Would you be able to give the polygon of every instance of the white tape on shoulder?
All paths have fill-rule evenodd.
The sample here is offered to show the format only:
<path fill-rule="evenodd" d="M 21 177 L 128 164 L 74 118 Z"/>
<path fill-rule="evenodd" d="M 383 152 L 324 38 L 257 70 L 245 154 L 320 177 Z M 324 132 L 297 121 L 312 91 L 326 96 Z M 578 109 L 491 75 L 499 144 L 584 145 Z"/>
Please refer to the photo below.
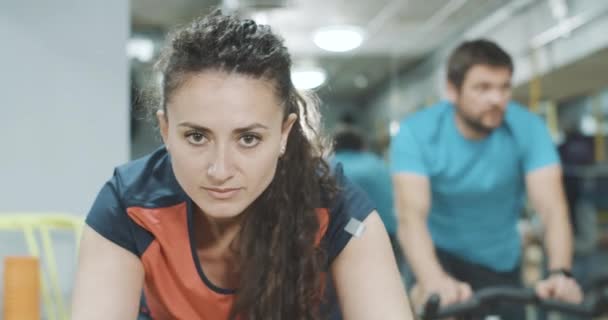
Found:
<path fill-rule="evenodd" d="M 356 237 L 360 237 L 365 230 L 366 226 L 360 221 L 354 218 L 351 218 L 345 227 L 344 230 Z"/>

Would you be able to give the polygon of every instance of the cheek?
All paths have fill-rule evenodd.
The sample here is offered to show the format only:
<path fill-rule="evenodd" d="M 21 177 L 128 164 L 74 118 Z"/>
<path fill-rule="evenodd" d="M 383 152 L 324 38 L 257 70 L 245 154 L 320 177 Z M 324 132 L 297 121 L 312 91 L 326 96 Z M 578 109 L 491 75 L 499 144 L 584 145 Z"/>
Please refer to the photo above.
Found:
<path fill-rule="evenodd" d="M 195 175 L 196 173 L 200 168 L 196 167 L 192 157 L 185 156 L 181 155 L 175 155 L 171 157 L 174 164 L 178 169 L 180 174 L 186 176 L 191 175 Z"/>
<path fill-rule="evenodd" d="M 468 103 L 472 108 L 477 109 L 479 106 L 484 100 L 484 98 L 482 94 L 478 94 L 474 92 L 471 92 L 466 95 L 465 94 L 465 98 Z"/>
<path fill-rule="evenodd" d="M 256 157 L 252 157 L 247 160 L 246 173 L 248 177 L 249 182 L 261 188 L 264 188 L 269 185 L 273 178 L 275 174 L 278 159 L 278 155 L 269 152 L 269 153 Z"/>
<path fill-rule="evenodd" d="M 465 97 L 465 104 L 469 114 L 475 116 L 480 116 L 484 113 L 485 105 L 484 99 L 482 95 L 474 94 L 470 94 Z"/>
<path fill-rule="evenodd" d="M 172 165 L 175 176 L 182 187 L 187 190 L 194 188 L 197 189 L 200 182 L 200 178 L 204 171 L 203 164 L 204 162 L 199 155 L 193 154 L 185 148 L 178 145 L 173 145 L 170 151 Z"/>

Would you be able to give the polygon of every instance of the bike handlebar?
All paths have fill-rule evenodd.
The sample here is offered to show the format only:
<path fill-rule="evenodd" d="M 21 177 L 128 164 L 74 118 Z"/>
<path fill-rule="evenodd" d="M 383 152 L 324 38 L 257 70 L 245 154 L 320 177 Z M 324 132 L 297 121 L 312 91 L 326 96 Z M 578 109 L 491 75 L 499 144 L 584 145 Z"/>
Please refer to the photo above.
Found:
<path fill-rule="evenodd" d="M 422 311 L 421 319 L 441 319 L 451 317 L 455 317 L 473 314 L 500 303 L 521 304 L 534 304 L 546 310 L 563 312 L 574 315 L 585 316 L 597 316 L 608 311 L 608 289 L 596 296 L 590 296 L 580 304 L 575 304 L 554 300 L 545 300 L 538 297 L 533 289 L 510 288 L 504 287 L 492 287 L 477 291 L 470 299 L 461 303 L 453 304 L 440 308 L 440 297 L 436 294 L 431 295 L 425 304 Z"/>

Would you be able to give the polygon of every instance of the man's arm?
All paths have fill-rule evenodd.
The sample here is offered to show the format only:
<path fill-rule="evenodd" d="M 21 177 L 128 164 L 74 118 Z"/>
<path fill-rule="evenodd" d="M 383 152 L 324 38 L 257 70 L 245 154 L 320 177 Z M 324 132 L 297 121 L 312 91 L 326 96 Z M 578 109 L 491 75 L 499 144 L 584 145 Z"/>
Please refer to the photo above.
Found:
<path fill-rule="evenodd" d="M 399 239 L 409 263 L 419 281 L 424 282 L 428 279 L 436 278 L 442 275 L 443 271 L 435 254 L 433 243 L 427 225 L 427 219 L 430 207 L 430 184 L 428 178 L 417 174 L 401 173 L 393 176 L 393 181 L 395 192 L 395 198 L 397 215 L 399 226 L 398 233 Z"/>
<path fill-rule="evenodd" d="M 396 207 L 399 225 L 398 232 L 400 242 L 405 252 L 408 262 L 415 274 L 422 291 L 419 297 L 413 297 L 416 304 L 420 304 L 432 293 L 439 293 L 443 305 L 467 299 L 471 294 L 471 289 L 469 285 L 455 280 L 445 273 L 438 260 L 427 224 L 427 218 L 429 213 L 431 200 L 430 187 L 430 182 L 427 177 L 415 174 L 405 173 L 399 173 L 392 176 L 395 192 Z"/>
<path fill-rule="evenodd" d="M 555 164 L 535 170 L 527 174 L 526 183 L 528 194 L 533 206 L 539 214 L 544 225 L 544 243 L 549 258 L 548 265 L 550 270 L 571 269 L 572 261 L 572 230 L 568 214 L 568 210 L 563 190 L 561 166 Z M 536 292 L 542 298 L 550 298 L 559 299 L 575 303 L 581 302 L 583 297 L 581 290 L 575 280 L 556 273 L 536 285 Z"/>
<path fill-rule="evenodd" d="M 548 264 L 550 270 L 554 270 L 562 268 L 571 269 L 572 263 L 572 243 L 573 241 L 571 225 L 569 219 L 568 211 L 563 188 L 561 167 L 556 164 L 535 170 L 527 174 L 526 179 L 526 185 L 529 198 L 534 208 L 539 214 L 543 223 L 545 231 L 544 236 L 544 242 L 549 259 Z"/>

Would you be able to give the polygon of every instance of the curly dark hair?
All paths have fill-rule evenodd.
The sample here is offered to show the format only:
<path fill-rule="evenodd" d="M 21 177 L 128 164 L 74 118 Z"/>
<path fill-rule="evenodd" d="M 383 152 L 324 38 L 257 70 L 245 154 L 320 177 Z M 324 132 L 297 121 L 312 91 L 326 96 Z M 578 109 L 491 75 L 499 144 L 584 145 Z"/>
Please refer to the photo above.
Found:
<path fill-rule="evenodd" d="M 239 264 L 240 280 L 230 318 L 242 317 L 249 320 L 286 319 L 320 319 L 322 273 L 327 267 L 327 255 L 316 242 L 320 225 L 316 209 L 320 207 L 323 199 L 330 199 L 335 194 L 336 186 L 324 157 L 327 145 L 320 133 L 317 101 L 312 93 L 305 98 L 295 89 L 290 76 L 291 58 L 281 38 L 272 32 L 269 26 L 257 24 L 253 21 L 222 14 L 219 9 L 204 17 L 195 20 L 190 24 L 173 32 L 157 66 L 163 75 L 162 94 L 162 107 L 165 111 L 174 91 L 186 81 L 188 76 L 209 70 L 240 74 L 271 82 L 284 108 L 284 121 L 291 112 L 299 115 L 299 120 L 293 125 L 285 153 L 278 162 L 275 176 L 266 190 L 246 209 L 240 234 L 235 241 L 235 251 Z"/>

